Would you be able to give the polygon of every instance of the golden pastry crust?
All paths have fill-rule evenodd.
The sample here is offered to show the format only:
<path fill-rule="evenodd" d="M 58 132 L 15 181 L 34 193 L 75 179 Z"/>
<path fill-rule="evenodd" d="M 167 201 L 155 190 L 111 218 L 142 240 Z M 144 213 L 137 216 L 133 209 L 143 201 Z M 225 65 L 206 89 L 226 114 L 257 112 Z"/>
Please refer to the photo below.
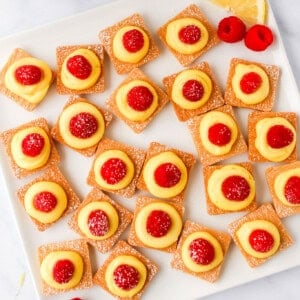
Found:
<path fill-rule="evenodd" d="M 148 247 L 150 246 L 144 244 L 138 237 L 135 228 L 135 224 L 136 218 L 139 212 L 146 206 L 151 203 L 166 203 L 172 206 L 180 214 L 181 218 L 183 217 L 184 209 L 183 205 L 172 201 L 162 200 L 143 196 L 139 196 L 137 199 L 135 208 L 133 220 L 131 225 L 129 234 L 128 239 L 128 243 L 133 246 L 149 248 L 158 250 L 162 251 L 171 252 L 169 253 L 176 251 L 177 241 L 170 245 L 170 246 L 164 248 L 160 248 Z"/>
<path fill-rule="evenodd" d="M 279 67 L 272 65 L 268 65 L 256 62 L 252 62 L 250 61 L 237 58 L 233 58 L 230 63 L 229 72 L 226 85 L 225 93 L 224 95 L 225 103 L 233 106 L 249 108 L 262 111 L 271 111 L 273 106 L 276 95 L 277 88 L 279 83 L 280 71 Z M 259 67 L 265 71 L 269 79 L 269 86 L 270 90 L 268 95 L 262 102 L 255 104 L 247 104 L 238 99 L 235 94 L 232 87 L 232 79 L 235 72 L 235 68 L 239 63 L 247 65 L 255 65 Z"/>
<path fill-rule="evenodd" d="M 60 160 L 60 156 L 51 138 L 47 122 L 45 118 L 40 118 L 19 126 L 15 128 L 0 133 L 0 139 L 4 145 L 11 165 L 14 175 L 19 179 L 36 173 L 41 170 L 44 170 L 50 167 L 54 166 L 58 164 Z M 48 160 L 46 164 L 38 168 L 31 170 L 24 169 L 19 167 L 14 160 L 12 156 L 11 147 L 11 142 L 14 135 L 20 130 L 25 129 L 30 127 L 34 127 L 34 126 L 42 128 L 46 133 L 49 137 L 51 148 L 50 154 Z"/>
<path fill-rule="evenodd" d="M 147 272 L 147 276 L 146 281 L 141 291 L 137 294 L 130 298 L 130 299 L 134 300 L 138 300 L 144 292 L 147 287 L 151 281 L 158 271 L 158 266 L 151 261 L 140 253 L 130 246 L 124 241 L 119 241 L 115 247 L 113 248 L 112 252 L 101 267 L 97 271 L 93 278 L 93 282 L 98 285 L 104 289 L 110 294 L 105 278 L 106 269 L 112 260 L 121 255 L 131 255 L 135 257 L 139 260 L 146 266 Z M 127 300 L 128 298 L 119 297 L 118 299 L 122 300 Z M 117 295 L 112 295 L 115 296 Z"/>
<path fill-rule="evenodd" d="M 184 66 L 186 66 L 190 64 L 205 53 L 210 49 L 219 43 L 219 39 L 217 33 L 215 29 L 209 22 L 200 9 L 194 4 L 187 7 L 174 17 L 166 22 L 163 26 L 159 28 L 157 32 L 159 36 L 165 45 L 172 53 L 180 63 Z M 166 41 L 166 35 L 167 27 L 171 22 L 185 17 L 189 17 L 194 18 L 200 21 L 206 28 L 208 32 L 209 36 L 208 42 L 204 48 L 197 52 L 193 54 L 183 54 L 175 50 L 168 45 Z"/>
<path fill-rule="evenodd" d="M 86 241 L 96 248 L 99 252 L 104 253 L 108 252 L 115 244 L 120 236 L 131 222 L 133 215 L 130 211 L 118 204 L 106 195 L 99 190 L 94 188 L 86 197 L 72 216 L 68 223 L 71 229 L 82 236 Z M 107 202 L 111 204 L 116 210 L 118 214 L 119 218 L 119 223 L 118 227 L 116 231 L 113 235 L 106 239 L 102 240 L 94 240 L 87 237 L 83 234 L 78 225 L 78 221 L 77 221 L 80 210 L 88 204 L 94 202 Z"/>
<path fill-rule="evenodd" d="M 132 197 L 135 192 L 136 187 L 137 183 L 138 177 L 141 171 L 145 156 L 145 151 L 141 149 L 135 147 L 129 146 L 119 142 L 104 138 L 99 145 L 97 150 L 93 164 L 88 176 L 87 181 L 88 184 L 94 187 L 99 188 L 105 191 L 121 195 L 127 198 Z M 133 178 L 130 184 L 125 188 L 118 190 L 113 190 L 105 189 L 97 184 L 95 177 L 94 169 L 94 165 L 96 160 L 99 155 L 108 150 L 120 150 L 126 153 L 133 163 L 135 168 Z"/>
<path fill-rule="evenodd" d="M 81 45 L 63 46 L 57 47 L 56 51 L 57 63 L 57 83 L 56 87 L 57 93 L 63 95 L 67 94 L 78 95 L 95 93 L 99 93 L 103 92 L 105 88 L 104 67 L 104 51 L 102 45 L 96 44 L 89 45 Z M 70 54 L 79 49 L 88 49 L 92 51 L 98 58 L 100 62 L 101 66 L 101 71 L 100 75 L 98 79 L 94 85 L 86 89 L 82 90 L 75 90 L 67 88 L 63 83 L 61 79 L 62 66 L 64 61 Z"/>
<path fill-rule="evenodd" d="M 295 113 L 289 112 L 253 112 L 248 115 L 248 145 L 249 149 L 248 154 L 249 160 L 253 162 L 268 162 L 269 160 L 262 156 L 255 146 L 255 141 L 257 136 L 256 131 L 256 124 L 261 120 L 265 118 L 281 117 L 285 119 L 290 122 L 293 127 L 297 130 L 297 117 Z M 294 162 L 297 158 L 297 149 L 296 145 L 293 151 L 290 156 L 281 161 L 283 162 Z"/>
<path fill-rule="evenodd" d="M 202 71 L 207 74 L 210 78 L 212 82 L 212 92 L 210 96 L 208 101 L 202 106 L 198 108 L 189 110 L 185 109 L 181 107 L 172 100 L 172 89 L 175 79 L 181 72 L 168 76 L 163 79 L 163 83 L 165 86 L 168 95 L 171 100 L 174 109 L 178 119 L 181 121 L 185 121 L 193 117 L 214 109 L 223 105 L 224 105 L 224 101 L 221 90 L 219 86 L 216 81 L 216 79 L 208 63 L 206 62 L 202 62 L 189 68 L 188 70 L 198 70 Z"/>
<path fill-rule="evenodd" d="M 139 69 L 135 67 L 128 75 L 125 79 L 117 88 L 109 98 L 106 103 L 109 110 L 113 113 L 120 119 L 126 123 L 133 131 L 137 133 L 141 133 L 154 119 L 165 106 L 169 101 L 169 99 L 165 92 L 156 84 Z M 158 97 L 158 107 L 150 117 L 144 121 L 132 121 L 125 117 L 120 111 L 116 103 L 116 96 L 118 89 L 134 80 L 140 80 L 144 81 L 148 83 L 156 90 Z"/>
<path fill-rule="evenodd" d="M 27 110 L 30 111 L 34 110 L 38 104 L 42 102 L 43 100 L 37 103 L 31 103 L 22 97 L 14 93 L 6 87 L 5 82 L 5 75 L 10 66 L 17 61 L 23 58 L 31 58 L 32 56 L 28 53 L 22 49 L 18 48 L 16 48 L 11 55 L 3 68 L 0 73 L 0 92 L 4 94 L 6 96 L 20 105 Z M 49 89 L 52 83 L 55 79 L 55 74 L 53 70 L 51 70 L 52 72 L 52 79 L 50 83 L 49 84 Z"/>
<path fill-rule="evenodd" d="M 216 170 L 220 170 L 221 168 L 225 166 L 226 165 L 215 165 L 213 166 L 207 166 L 203 168 L 204 186 L 205 186 L 206 202 L 207 210 L 208 214 L 213 215 L 223 214 L 228 213 L 232 213 L 240 211 L 245 211 L 249 212 L 255 210 L 257 207 L 256 197 L 255 196 L 249 205 L 243 209 L 235 211 L 231 211 L 222 209 L 216 206 L 212 201 L 208 193 L 208 183 L 209 179 L 214 171 Z M 244 168 L 245 169 L 253 176 L 253 166 L 251 163 L 245 162 L 243 163 L 237 163 L 233 164 Z"/>
<path fill-rule="evenodd" d="M 250 267 L 255 267 L 260 265 L 272 257 L 264 258 L 258 258 L 251 256 L 244 250 L 237 237 L 236 232 L 245 222 L 257 220 L 264 220 L 268 221 L 272 223 L 276 226 L 279 231 L 280 235 L 280 239 L 281 239 L 279 247 L 276 253 L 287 248 L 293 244 L 293 240 L 284 226 L 270 203 L 266 203 L 261 205 L 258 209 L 254 211 L 249 213 L 245 216 L 233 222 L 228 225 L 228 230 L 236 244 L 245 258 Z"/>
<path fill-rule="evenodd" d="M 93 146 L 87 148 L 81 149 L 77 149 L 67 144 L 60 133 L 59 126 L 59 120 L 62 113 L 61 113 L 57 121 L 51 130 L 51 136 L 56 140 L 61 143 L 82 154 L 86 156 L 90 156 L 94 155 L 99 143 L 101 142 L 101 138 L 98 143 Z M 62 112 L 68 107 L 76 103 L 77 103 L 81 102 L 90 104 L 94 106 L 102 115 L 104 120 L 105 126 L 105 130 L 109 125 L 112 119 L 112 115 L 107 111 L 103 110 L 103 109 L 84 98 L 79 97 L 75 96 L 71 96 L 68 101 L 65 105 L 62 111 Z M 104 134 L 105 136 L 105 132 L 104 130 Z M 83 142 L 84 144 L 84 140 L 83 138 Z"/>
<path fill-rule="evenodd" d="M 218 162 L 226 159 L 235 155 L 243 153 L 247 151 L 247 146 L 245 141 L 239 129 L 238 132 L 237 138 L 231 149 L 229 153 L 221 155 L 216 156 L 207 151 L 202 142 L 200 138 L 199 129 L 199 125 L 202 119 L 206 114 L 194 117 L 188 121 L 188 127 L 190 131 L 196 147 L 201 162 L 204 166 L 211 165 Z M 216 111 L 225 113 L 232 117 L 236 124 L 238 123 L 233 111 L 232 107 L 228 105 L 223 106 L 218 108 L 212 111 Z M 237 125 L 238 130 L 239 126 Z"/>
<path fill-rule="evenodd" d="M 231 239 L 230 235 L 224 232 L 215 230 L 199 224 L 187 220 L 185 223 L 177 248 L 177 249 L 172 258 L 171 263 L 172 268 L 176 269 L 195 276 L 199 278 L 210 282 L 214 282 L 219 278 L 221 271 L 222 266 L 228 250 L 230 245 Z M 182 259 L 181 253 L 184 242 L 189 235 L 193 233 L 198 231 L 202 231 L 207 232 L 217 239 L 221 246 L 222 247 L 224 259 L 219 265 L 211 270 L 204 272 L 194 272 L 188 269 L 185 265 Z"/>
<path fill-rule="evenodd" d="M 274 184 L 275 180 L 279 175 L 284 173 L 285 172 L 300 168 L 300 162 L 298 161 L 296 162 L 287 164 L 280 166 L 271 167 L 266 169 L 266 177 L 269 189 L 273 202 L 274 207 L 279 217 L 282 218 L 296 214 L 300 214 L 300 206 L 289 206 L 284 204 L 278 197 L 276 193 Z"/>
<path fill-rule="evenodd" d="M 146 154 L 144 165 L 145 167 L 145 165 L 149 159 L 163 152 L 169 151 L 172 152 L 178 156 L 183 162 L 186 167 L 188 176 L 191 171 L 192 168 L 196 161 L 193 155 L 189 153 L 178 150 L 155 142 L 150 143 L 150 144 Z M 143 178 L 142 174 L 143 170 L 142 169 L 141 175 L 138 180 L 137 184 L 137 188 L 141 190 L 148 191 L 149 191 Z M 176 202 L 182 203 L 184 200 L 184 195 L 187 185 L 186 185 L 182 192 L 176 196 L 170 199 L 170 200 L 174 200 Z"/>
<path fill-rule="evenodd" d="M 41 264 L 44 258 L 50 253 L 54 251 L 69 251 L 69 250 L 77 252 L 82 257 L 83 261 L 83 275 L 78 285 L 71 289 L 56 289 L 48 285 L 41 279 L 42 287 L 42 294 L 46 296 L 54 295 L 72 290 L 83 289 L 89 288 L 93 285 L 92 276 L 91 264 L 90 260 L 89 251 L 87 243 L 83 240 L 79 239 L 80 240 L 72 240 L 58 243 L 54 243 L 43 245 L 38 248 L 38 254 L 39 264 Z"/>
<path fill-rule="evenodd" d="M 159 50 L 149 32 L 141 15 L 137 14 L 133 14 L 125 19 L 99 32 L 99 38 L 100 42 L 104 47 L 109 56 L 112 63 L 118 74 L 122 74 L 130 72 L 133 69 L 141 66 L 147 63 L 155 58 L 160 54 Z M 135 63 L 129 63 L 123 62 L 116 58 L 113 53 L 113 49 L 112 44 L 114 36 L 117 32 L 120 29 L 125 26 L 135 26 L 139 27 L 148 35 L 149 39 L 149 48 L 148 52 L 139 62 Z"/>

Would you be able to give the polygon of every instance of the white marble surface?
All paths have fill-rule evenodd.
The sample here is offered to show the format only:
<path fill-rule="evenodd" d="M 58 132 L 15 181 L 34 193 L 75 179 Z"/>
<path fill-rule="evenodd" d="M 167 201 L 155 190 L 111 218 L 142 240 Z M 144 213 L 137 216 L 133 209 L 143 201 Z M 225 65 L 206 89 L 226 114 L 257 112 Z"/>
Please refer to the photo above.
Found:
<path fill-rule="evenodd" d="M 5 196 L 3 186 L 0 180 L 0 235 L 2 243 L 0 250 L 0 295 L 2 299 L 35 300 L 35 295 L 32 283 L 22 250 L 22 248 L 15 225 L 12 212 Z M 53 21 L 100 5 L 109 2 L 109 0 L 68 0 L 60 1 L 56 0 L 50 1 L 41 0 L 37 1 L 33 0 L 13 0 L 9 1 L 5 0 L 0 0 L 0 37 L 9 35 Z M 232 299 L 238 299 L 249 300 L 254 298 L 267 300 L 284 299 L 299 299 L 299 289 L 300 267 L 298 267 L 248 284 L 231 289 L 207 298 L 211 300 Z M 294 0 L 283 1 L 279 0 L 271 0 L 271 4 L 275 14 L 296 80 L 299 87 L 300 81 L 300 37 L 299 33 L 300 23 L 300 1 Z M 19 284 L 24 273 L 25 278 L 24 283 Z"/>

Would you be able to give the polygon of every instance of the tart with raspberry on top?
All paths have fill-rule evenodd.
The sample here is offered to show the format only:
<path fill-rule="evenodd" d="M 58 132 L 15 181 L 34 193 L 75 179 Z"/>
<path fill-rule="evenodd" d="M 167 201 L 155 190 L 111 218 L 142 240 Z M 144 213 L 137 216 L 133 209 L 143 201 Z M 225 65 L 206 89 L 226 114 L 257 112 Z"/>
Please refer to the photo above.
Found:
<path fill-rule="evenodd" d="M 38 257 L 40 265 L 40 274 L 42 282 L 42 294 L 46 296 L 59 294 L 73 290 L 90 288 L 93 284 L 92 279 L 92 274 L 90 258 L 87 243 L 83 240 L 72 240 L 58 243 L 54 243 L 43 245 L 38 248 Z"/>
<path fill-rule="evenodd" d="M 47 122 L 43 117 L 9 130 L 0 133 L 0 139 L 4 144 L 14 175 L 18 178 L 22 178 L 26 176 L 31 175 L 41 170 L 46 169 L 59 163 L 60 157 L 55 147 L 50 134 Z"/>
<path fill-rule="evenodd" d="M 296 146 L 297 136 L 297 117 L 295 113 L 289 112 L 251 112 L 248 117 L 248 129 L 249 159 L 254 162 L 265 162 L 269 161 L 274 162 L 294 162 L 297 158 Z"/>
<path fill-rule="evenodd" d="M 101 142 L 98 147 L 92 166 L 87 179 L 87 183 L 92 186 L 111 193 L 119 194 L 127 198 L 132 197 L 135 192 L 138 177 L 141 171 L 145 156 L 145 151 L 122 143 L 105 138 Z"/>
<path fill-rule="evenodd" d="M 89 243 L 96 248 L 99 252 L 104 253 L 108 252 L 114 245 L 120 236 L 132 220 L 132 213 L 111 199 L 106 195 L 97 189 L 93 189 L 86 197 L 73 215 L 69 222 L 71 229 L 78 233 Z"/>
<path fill-rule="evenodd" d="M 199 7 L 193 4 L 183 10 L 173 18 L 167 21 L 163 26 L 158 29 L 158 34 L 165 45 L 182 65 L 186 66 L 190 64 L 214 46 L 218 44 L 219 40 L 215 28 L 210 23 L 199 8 Z"/>
<path fill-rule="evenodd" d="M 228 229 L 234 241 L 245 258 L 250 267 L 256 267 L 262 264 L 267 260 L 271 258 L 279 252 L 287 248 L 293 244 L 293 240 L 284 226 L 270 203 L 265 203 L 256 210 L 237 220 L 228 225 Z"/>
<path fill-rule="evenodd" d="M 43 231 L 45 230 L 78 207 L 80 203 L 80 199 L 73 190 L 67 180 L 58 168 L 55 166 L 48 169 L 46 172 L 29 183 L 20 188 L 17 193 L 17 197 L 24 207 L 26 212 L 36 226 L 38 230 Z"/>
<path fill-rule="evenodd" d="M 194 223 L 188 220 L 185 224 L 176 250 L 171 261 L 171 266 L 175 269 L 179 270 L 207 281 L 211 282 L 215 281 L 220 277 L 221 269 L 231 241 L 230 235 L 224 232 L 218 231 L 199 224 Z"/>
<path fill-rule="evenodd" d="M 54 73 L 46 62 L 37 58 L 33 57 L 23 49 L 17 48 L 13 52 L 0 73 L 0 91 L 5 95 L 20 105 L 27 110 L 30 111 L 34 110 L 39 103 L 45 98 L 51 85 L 54 80 Z"/>
<path fill-rule="evenodd" d="M 119 299 L 139 299 L 151 281 L 158 271 L 157 265 L 130 246 L 124 241 L 119 241 L 113 249 L 111 254 L 93 277 L 93 282 L 104 289 L 113 296 Z"/>
<path fill-rule="evenodd" d="M 145 190 L 149 192 L 155 197 L 165 199 L 172 199 L 179 202 L 182 202 L 184 198 L 184 193 L 187 186 L 190 171 L 195 163 L 195 159 L 193 155 L 152 141 L 148 149 L 142 171 L 138 181 L 137 187 L 141 190 Z"/>
<path fill-rule="evenodd" d="M 51 134 L 54 139 L 80 153 L 87 156 L 92 156 L 95 152 L 99 143 L 104 135 L 106 128 L 110 123 L 112 118 L 111 114 L 92 103 L 86 99 L 77 97 L 71 97 L 64 107 L 59 117 L 57 122 L 51 130 Z"/>
<path fill-rule="evenodd" d="M 206 61 L 177 73 L 164 78 L 163 82 L 166 88 L 168 94 L 172 102 L 177 118 L 181 121 L 185 121 L 194 116 L 201 114 L 218 107 L 224 105 L 224 100 L 220 89 L 209 65 Z"/>
<path fill-rule="evenodd" d="M 226 103 L 233 106 L 249 108 L 262 111 L 271 111 L 273 106 L 276 95 L 276 91 L 279 83 L 280 69 L 274 65 L 268 65 L 256 62 L 254 62 L 237 58 L 231 60 L 224 98 Z"/>
<path fill-rule="evenodd" d="M 159 50 L 150 34 L 150 33 L 141 15 L 137 14 L 134 14 L 112 26 L 100 31 L 99 36 L 100 44 L 102 44 L 109 56 L 112 63 L 118 74 L 122 74 L 130 72 L 133 69 L 141 66 L 156 58 L 159 54 Z"/>
<path fill-rule="evenodd" d="M 83 45 L 61 46 L 56 49 L 57 63 L 57 84 L 56 89 L 59 94 L 76 94 L 80 95 L 82 94 L 99 93 L 103 92 L 105 87 L 104 76 L 104 55 L 103 46 L 94 44 L 96 45 Z"/>
<path fill-rule="evenodd" d="M 169 252 L 175 252 L 177 243 L 183 226 L 182 216 L 184 211 L 183 205 L 170 201 L 140 196 L 137 200 L 134 212 L 134 218 L 131 227 L 128 239 L 129 244 L 133 246 L 149 248 Z"/>

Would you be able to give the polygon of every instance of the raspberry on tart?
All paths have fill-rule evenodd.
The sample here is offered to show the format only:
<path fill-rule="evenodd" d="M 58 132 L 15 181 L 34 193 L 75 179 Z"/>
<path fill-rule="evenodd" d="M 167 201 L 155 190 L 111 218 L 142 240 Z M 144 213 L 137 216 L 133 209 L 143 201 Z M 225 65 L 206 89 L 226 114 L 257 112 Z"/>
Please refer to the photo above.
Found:
<path fill-rule="evenodd" d="M 111 121 L 112 115 L 106 111 L 90 102 L 86 99 L 77 97 L 71 97 L 64 107 L 56 123 L 52 129 L 51 134 L 54 139 L 82 154 L 88 156 L 92 156 L 95 152 L 99 143 L 104 135 L 106 128 Z"/>
<path fill-rule="evenodd" d="M 112 26 L 100 31 L 99 34 L 99 38 L 100 42 L 104 47 L 109 56 L 112 63 L 118 74 L 122 74 L 130 72 L 133 69 L 141 66 L 157 57 L 159 54 L 159 50 L 151 36 L 141 15 L 137 14 L 134 14 Z"/>
<path fill-rule="evenodd" d="M 224 97 L 226 103 L 233 106 L 249 108 L 262 111 L 271 111 L 273 106 L 276 95 L 276 92 L 279 81 L 280 70 L 278 66 L 273 65 L 269 65 L 237 58 L 233 58 L 230 63 L 229 71 L 227 81 Z"/>
<path fill-rule="evenodd" d="M 228 105 L 225 105 L 214 110 L 207 112 L 203 115 L 194 117 L 188 121 L 188 126 L 198 152 L 201 163 L 205 166 L 210 165 L 236 155 L 247 151 L 247 146 L 239 129 L 239 126 L 235 117 L 232 107 Z"/>
<path fill-rule="evenodd" d="M 42 282 L 42 293 L 46 296 L 58 294 L 72 290 L 88 288 L 93 285 L 92 278 L 92 274 L 89 254 L 89 250 L 87 244 L 84 240 L 72 240 L 59 243 L 54 243 L 40 246 L 38 249 L 38 255 L 40 266 L 40 274 Z"/>
<path fill-rule="evenodd" d="M 136 68 L 130 72 L 125 80 L 120 84 L 107 101 L 108 108 L 119 118 L 127 124 L 134 132 L 139 133 L 143 131 L 152 121 L 155 117 L 164 107 L 169 101 L 168 97 L 163 90 L 140 70 Z"/>
<path fill-rule="evenodd" d="M 108 252 L 115 244 L 120 236 L 132 220 L 132 213 L 128 210 L 115 202 L 99 190 L 94 188 L 86 197 L 75 212 L 69 222 L 70 228 L 83 237 L 89 243 L 96 248 L 99 252 L 104 253 Z"/>
<path fill-rule="evenodd" d="M 46 120 L 43 117 L 9 130 L 0 133 L 0 137 L 6 149 L 14 175 L 18 178 L 22 178 L 35 173 L 39 171 L 50 167 L 59 163 L 60 157 L 50 136 L 48 125 Z"/>
<path fill-rule="evenodd" d="M 219 278 L 222 266 L 231 241 L 229 234 L 209 228 L 199 224 L 194 223 L 188 220 L 185 224 L 176 250 L 171 261 L 171 266 L 176 269 L 210 282 L 214 282 Z"/>
<path fill-rule="evenodd" d="M 130 246 L 124 241 L 119 241 L 112 251 L 110 255 L 94 276 L 93 282 L 104 289 L 113 296 L 122 299 L 138 299 L 143 293 L 152 279 L 158 271 L 158 267 L 147 258 Z"/>
<path fill-rule="evenodd" d="M 216 81 L 215 77 L 208 63 L 206 62 L 201 62 L 201 63 L 185 70 L 171 75 L 164 78 L 163 81 L 172 104 L 178 119 L 181 121 L 185 121 L 195 116 L 216 108 L 224 104 L 224 100 L 219 86 Z"/>
<path fill-rule="evenodd" d="M 297 162 L 287 164 L 280 166 L 271 167 L 266 170 L 266 177 L 268 185 L 276 212 L 280 218 L 281 218 L 300 213 L 300 164 L 297 160 Z"/>
<path fill-rule="evenodd" d="M 146 157 L 140 177 L 137 186 L 139 189 L 148 191 L 154 196 L 158 198 L 171 199 L 181 202 L 183 201 L 183 197 L 188 181 L 189 173 L 195 162 L 195 157 L 191 154 L 177 150 L 155 142 L 152 142 L 147 151 Z"/>
<path fill-rule="evenodd" d="M 282 250 L 292 245 L 293 241 L 291 237 L 270 203 L 266 203 L 261 205 L 258 209 L 235 221 L 228 225 L 228 229 L 234 241 L 245 258 L 250 267 L 254 267 L 259 266 Z"/>
<path fill-rule="evenodd" d="M 57 78 L 57 92 L 60 94 L 78 94 L 78 95 L 103 92 L 105 87 L 104 70 L 104 53 L 102 45 L 98 45 L 83 45 L 59 46 L 56 50 L 58 75 Z"/>
<path fill-rule="evenodd" d="M 187 66 L 217 44 L 219 41 L 216 30 L 209 22 L 197 5 L 192 4 L 183 10 L 173 18 L 169 20 L 159 28 L 157 33 L 165 45 L 182 65 Z"/>
<path fill-rule="evenodd" d="M 255 199 L 256 192 L 255 187 L 255 182 L 253 176 L 253 167 L 251 163 L 245 163 L 232 164 L 211 166 L 203 167 L 203 171 L 207 208 L 207 212 L 211 215 L 242 211 L 253 211 L 257 206 Z"/>
<path fill-rule="evenodd" d="M 33 57 L 28 53 L 22 49 L 16 48 L 11 55 L 0 73 L 0 91 L 6 96 L 20 105 L 27 110 L 30 111 L 34 110 L 39 103 L 45 98 L 54 79 L 54 73 L 46 62 L 37 58 Z"/>
<path fill-rule="evenodd" d="M 134 216 L 128 239 L 129 244 L 133 246 L 144 247 L 170 252 L 174 252 L 176 249 L 177 241 L 181 232 L 182 226 L 182 217 L 184 209 L 182 205 L 177 203 L 165 200 L 162 200 L 140 196 L 137 200 L 134 212 Z"/>
<path fill-rule="evenodd" d="M 254 162 L 264 162 L 268 161 L 277 162 L 290 162 L 295 161 L 297 157 L 296 148 L 297 133 L 296 132 L 297 125 L 296 114 L 291 112 L 251 112 L 248 117 L 249 159 Z"/>

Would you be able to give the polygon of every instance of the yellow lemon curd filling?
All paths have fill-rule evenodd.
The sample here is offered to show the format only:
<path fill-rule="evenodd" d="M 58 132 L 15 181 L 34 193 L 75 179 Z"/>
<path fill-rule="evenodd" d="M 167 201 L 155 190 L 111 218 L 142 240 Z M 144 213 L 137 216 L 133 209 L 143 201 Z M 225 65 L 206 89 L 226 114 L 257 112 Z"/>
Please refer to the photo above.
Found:
<path fill-rule="evenodd" d="M 271 161 L 275 162 L 279 162 L 284 160 L 289 157 L 294 150 L 296 143 L 296 131 L 293 125 L 289 121 L 284 118 L 280 117 L 274 117 L 272 118 L 264 118 L 257 122 L 255 130 L 256 130 L 256 134 L 255 145 L 256 148 L 262 156 Z M 293 134 L 293 141 L 288 145 L 284 147 L 280 148 L 272 148 L 268 143 L 267 138 L 267 134 L 270 128 L 275 125 L 281 125 L 291 130 Z"/>
<path fill-rule="evenodd" d="M 207 45 L 209 38 L 209 34 L 207 29 L 204 24 L 197 19 L 188 17 L 184 17 L 186 18 L 181 18 L 170 22 L 167 26 L 166 31 L 166 37 L 165 35 L 166 42 L 171 48 L 180 53 L 188 55 L 193 54 L 200 51 Z M 179 33 L 181 29 L 185 27 L 190 25 L 194 25 L 200 29 L 201 35 L 200 39 L 194 44 L 188 44 L 181 41 L 179 37 Z"/>
<path fill-rule="evenodd" d="M 171 205 L 167 203 L 163 202 L 152 202 L 141 209 L 138 213 L 135 220 L 134 226 L 137 237 L 147 246 L 159 249 L 165 248 L 171 245 L 176 242 L 178 238 L 182 228 L 182 220 L 180 215 L 176 209 Z M 155 237 L 147 232 L 147 222 L 149 214 L 155 210 L 160 210 L 168 214 L 171 220 L 171 226 L 169 230 L 166 235 L 159 237 Z"/>
<path fill-rule="evenodd" d="M 103 240 L 107 239 L 113 235 L 117 230 L 119 225 L 119 218 L 118 214 L 116 210 L 109 202 L 103 201 L 93 201 L 95 202 L 91 202 L 86 205 L 79 211 L 77 219 L 78 225 L 83 234 L 87 237 L 94 240 Z M 91 212 L 96 211 L 96 210 L 100 210 L 104 212 L 107 216 L 109 220 L 109 229 L 107 233 L 102 236 L 99 236 L 93 235 L 89 229 L 88 224 L 88 219 Z"/>
<path fill-rule="evenodd" d="M 137 26 L 124 26 L 117 31 L 113 38 L 112 47 L 113 55 L 119 60 L 126 63 L 137 63 L 143 59 L 147 54 L 149 49 L 150 41 L 149 43 L 149 38 L 146 32 L 141 28 Z M 141 33 L 143 37 L 144 43 L 141 49 L 135 52 L 129 52 L 124 46 L 123 41 L 123 37 L 126 32 L 130 31 L 133 30 L 137 30 Z"/>
<path fill-rule="evenodd" d="M 241 166 L 235 165 L 228 165 L 214 171 L 213 172 L 208 181 L 207 190 L 210 199 L 218 208 L 229 211 L 236 211 L 241 210 L 245 208 L 251 204 L 254 199 L 255 195 L 255 182 L 253 177 L 248 170 Z M 222 185 L 224 180 L 231 176 L 240 176 L 244 178 L 247 182 L 249 184 L 250 190 L 248 197 L 241 201 L 231 201 L 225 197 L 222 191 Z"/>
<path fill-rule="evenodd" d="M 204 272 L 206 272 L 215 268 L 223 261 L 224 257 L 223 251 L 220 242 L 211 234 L 205 231 L 199 231 L 197 232 L 191 233 L 191 234 L 187 236 L 183 243 L 181 251 L 181 257 L 185 266 L 190 270 L 197 273 Z M 197 264 L 191 257 L 189 248 L 191 243 L 195 240 L 200 238 L 206 240 L 213 246 L 215 254 L 214 258 L 211 263 L 210 263 L 206 265 Z"/>
<path fill-rule="evenodd" d="M 37 104 L 41 102 L 46 95 L 52 81 L 52 72 L 49 66 L 44 62 L 36 58 L 30 57 L 25 57 L 14 62 L 8 69 L 5 75 L 5 86 L 11 91 L 15 94 L 23 98 L 30 103 Z M 42 71 L 42 75 L 41 79 L 38 83 L 30 85 L 24 85 L 18 82 L 15 77 L 15 72 L 18 67 L 24 66 L 25 65 L 33 65 L 37 67 Z"/>
<path fill-rule="evenodd" d="M 28 170 L 33 170 L 43 166 L 47 163 L 51 152 L 51 144 L 48 136 L 44 129 L 40 127 L 33 126 L 28 128 L 23 129 L 14 134 L 12 138 L 10 147 L 13 159 L 16 164 L 21 168 Z M 27 155 L 23 153 L 22 148 L 22 143 L 26 136 L 30 134 L 34 134 L 35 133 L 41 135 L 44 139 L 44 146 L 40 154 L 36 156 L 32 157 Z"/>
<path fill-rule="evenodd" d="M 174 81 L 172 88 L 171 97 L 174 102 L 181 107 L 185 109 L 196 109 L 204 105 L 209 99 L 211 95 L 213 86 L 210 77 L 204 72 L 199 70 L 195 70 L 191 69 L 192 70 L 187 70 L 183 71 L 177 75 Z M 201 99 L 197 101 L 190 101 L 185 98 L 183 94 L 183 88 L 185 83 L 190 80 L 195 80 L 201 83 L 204 89 L 204 93 Z"/>
<path fill-rule="evenodd" d="M 244 64 L 240 63 L 235 66 L 234 74 L 232 78 L 232 88 L 234 93 L 236 97 L 244 103 L 249 105 L 256 104 L 260 103 L 266 99 L 270 92 L 270 85 L 268 76 L 266 72 L 262 68 L 257 65 L 253 64 Z M 243 92 L 240 86 L 240 82 L 244 75 L 251 72 L 257 73 L 261 78 L 262 82 L 259 88 L 255 92 L 248 94 Z"/>
<path fill-rule="evenodd" d="M 280 234 L 277 227 L 272 223 L 266 220 L 256 220 L 252 221 L 246 222 L 236 231 L 236 235 L 242 247 L 246 253 L 254 257 L 259 258 L 266 258 L 272 256 L 278 250 L 280 243 Z M 261 252 L 254 250 L 249 241 L 249 237 L 254 230 L 258 230 L 258 229 L 267 231 L 267 232 L 271 234 L 274 240 L 273 248 L 266 252 Z"/>
<path fill-rule="evenodd" d="M 101 63 L 98 57 L 92 50 L 82 48 L 77 50 L 76 50 L 67 56 L 64 61 L 62 65 L 61 72 L 61 80 L 64 85 L 68 88 L 74 90 L 82 90 L 87 89 L 91 87 L 96 83 L 100 76 L 102 71 L 101 68 Z M 80 79 L 76 77 L 68 70 L 67 66 L 68 60 L 76 55 L 80 55 L 84 57 L 88 61 L 91 66 L 91 74 L 85 79 Z"/>
<path fill-rule="evenodd" d="M 152 85 L 145 81 L 141 80 L 133 80 L 128 83 L 121 86 L 118 90 L 116 94 L 116 104 L 121 114 L 131 121 L 142 122 L 146 120 L 154 113 L 158 106 L 158 97 L 157 93 L 155 89 Z M 148 88 L 153 96 L 153 100 L 150 106 L 146 110 L 142 111 L 138 111 L 130 107 L 127 101 L 127 95 L 131 89 L 138 86 L 142 86 Z"/>
<path fill-rule="evenodd" d="M 143 262 L 140 261 L 137 257 L 130 255 L 119 255 L 112 260 L 108 265 L 105 272 L 105 281 L 108 288 L 111 293 L 119 297 L 124 298 L 128 298 L 132 297 L 140 292 L 144 286 L 147 278 L 147 269 Z M 138 271 L 139 275 L 139 281 L 137 285 L 133 288 L 129 290 L 122 289 L 118 287 L 114 280 L 114 276 L 113 274 L 117 267 L 125 264 L 134 267 Z"/>

